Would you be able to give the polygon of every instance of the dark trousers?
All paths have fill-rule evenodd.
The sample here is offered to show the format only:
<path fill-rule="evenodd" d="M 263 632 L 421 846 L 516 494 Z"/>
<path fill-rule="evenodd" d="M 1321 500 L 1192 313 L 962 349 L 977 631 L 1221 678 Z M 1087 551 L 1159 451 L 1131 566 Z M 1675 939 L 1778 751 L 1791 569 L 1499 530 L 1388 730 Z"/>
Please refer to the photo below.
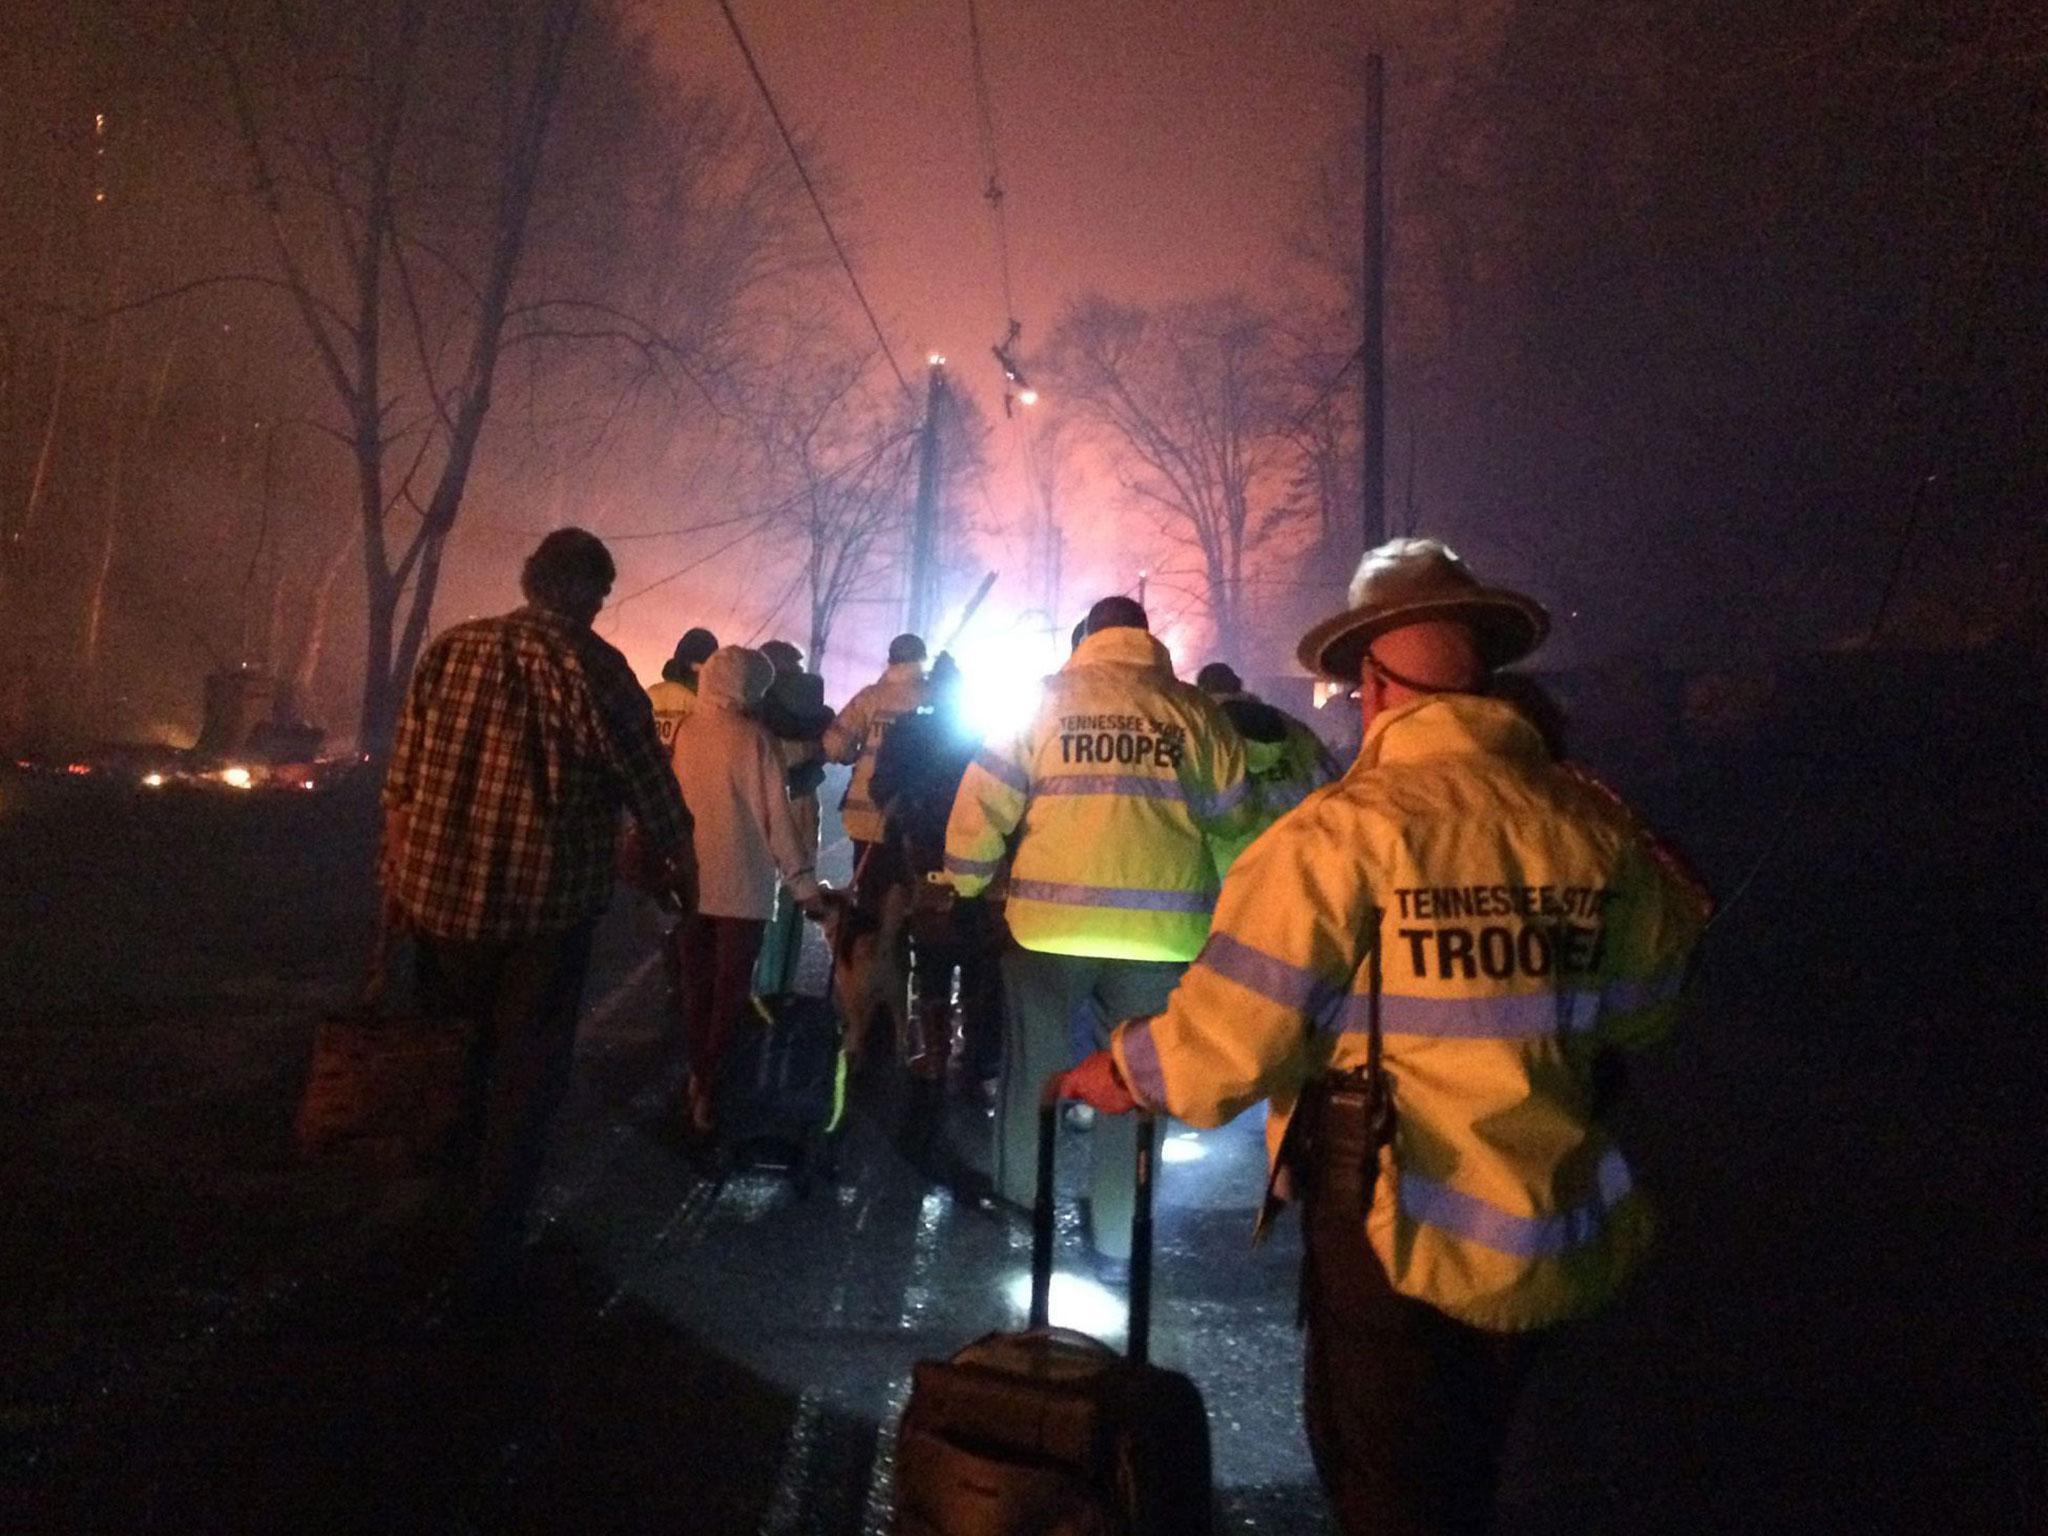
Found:
<path fill-rule="evenodd" d="M 565 933 L 514 940 L 446 940 L 420 936 L 416 945 L 418 992 L 424 1011 L 465 1020 L 473 1028 L 463 1113 L 453 1150 L 465 1230 L 458 1234 L 458 1267 L 477 1288 L 497 1288 L 515 1277 L 527 1216 L 537 1190 L 551 1124 L 569 1085 L 577 1019 L 590 954 L 593 924 L 587 922 Z"/>
<path fill-rule="evenodd" d="M 1069 1023 L 1083 998 L 1092 998 L 1107 1023 L 1104 1029 L 1128 1018 L 1159 1013 L 1187 964 L 1048 954 L 1013 946 L 1002 955 L 1005 1008 L 1004 1057 L 995 1128 L 994 1183 L 1001 1198 L 1027 1206 L 1035 1194 L 1039 1094 L 1048 1075 L 1073 1065 Z M 1107 1258 L 1128 1259 L 1135 1198 L 1136 1116 L 1103 1116 L 1092 1135 L 1090 1212 L 1095 1246 Z"/>
<path fill-rule="evenodd" d="M 762 920 L 689 914 L 682 918 L 673 932 L 677 958 L 679 1002 L 690 1074 L 707 1091 L 715 1081 L 724 1052 L 749 1003 L 752 974 L 766 926 Z"/>
<path fill-rule="evenodd" d="M 1304 1280 L 1307 1318 L 1304 1383 L 1305 1418 L 1314 1462 L 1346 1536 L 1482 1536 L 1491 1530 L 1501 1456 L 1516 1396 L 1546 1333 L 1495 1333 L 1460 1323 L 1435 1308 L 1394 1291 L 1359 1227 L 1355 1242 L 1314 1238 L 1312 1221 L 1303 1220 L 1311 1245 Z"/>
<path fill-rule="evenodd" d="M 985 897 L 955 899 L 943 919 L 913 919 L 912 950 L 923 1028 L 930 1018 L 950 1018 L 953 973 L 958 969 L 963 1069 L 976 1080 L 996 1077 L 1002 1058 L 1003 985 L 1000 964 L 999 925 Z M 952 1042 L 949 1022 L 933 1037 L 922 1041 L 926 1052 L 938 1052 L 940 1066 L 949 1058 Z"/>

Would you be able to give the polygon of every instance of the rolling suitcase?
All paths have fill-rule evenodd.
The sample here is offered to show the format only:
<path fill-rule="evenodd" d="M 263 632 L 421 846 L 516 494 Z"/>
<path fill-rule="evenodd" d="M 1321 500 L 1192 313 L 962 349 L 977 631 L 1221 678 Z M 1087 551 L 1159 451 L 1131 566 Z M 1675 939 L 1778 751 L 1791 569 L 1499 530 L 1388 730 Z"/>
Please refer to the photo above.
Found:
<path fill-rule="evenodd" d="M 846 1061 L 839 1018 L 830 999 L 794 994 L 753 998 L 748 1016 L 729 1042 L 714 1091 L 722 1154 L 730 1166 L 766 1166 L 788 1170 L 801 1193 L 807 1191 L 813 1175 L 832 1176 L 838 1130 L 843 1116 L 846 1086 Z"/>
<path fill-rule="evenodd" d="M 1055 1079 L 1048 1082 L 1040 1113 L 1037 1192 L 1033 1218 L 1032 1303 L 1028 1331 L 987 1335 L 945 1361 L 919 1362 L 900 1428 L 896 1461 L 895 1536 L 1207 1536 L 1212 1527 L 1210 1446 L 1206 1413 L 1199 1393 L 1187 1376 L 1149 1364 L 1153 1143 L 1148 1116 L 1140 1134 L 1130 1289 L 1129 1349 L 1121 1356 L 1088 1335 L 1048 1326 L 1053 1252 L 1053 1166 L 1058 1104 Z"/>

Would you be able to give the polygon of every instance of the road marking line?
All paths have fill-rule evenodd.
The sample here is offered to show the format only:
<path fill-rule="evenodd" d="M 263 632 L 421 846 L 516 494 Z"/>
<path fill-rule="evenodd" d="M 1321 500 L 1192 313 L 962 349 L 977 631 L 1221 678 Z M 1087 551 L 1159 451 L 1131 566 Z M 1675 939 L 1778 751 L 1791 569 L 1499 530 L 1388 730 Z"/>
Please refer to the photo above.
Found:
<path fill-rule="evenodd" d="M 649 954 L 635 966 L 585 1014 L 580 1029 L 586 1032 L 602 1027 L 623 1004 L 626 999 L 661 962 L 662 954 L 658 950 Z"/>
<path fill-rule="evenodd" d="M 912 1374 L 906 1370 L 893 1375 L 885 1390 L 863 1510 L 862 1536 L 880 1536 L 892 1526 L 895 1503 L 896 1446 L 899 1422 L 912 1388 Z M 931 1300 L 934 1270 L 943 1235 L 952 1215 L 952 1199 L 944 1189 L 928 1190 L 921 1201 L 910 1272 L 904 1292 L 904 1305 L 898 1319 L 898 1330 L 906 1335 L 918 1327 Z"/>

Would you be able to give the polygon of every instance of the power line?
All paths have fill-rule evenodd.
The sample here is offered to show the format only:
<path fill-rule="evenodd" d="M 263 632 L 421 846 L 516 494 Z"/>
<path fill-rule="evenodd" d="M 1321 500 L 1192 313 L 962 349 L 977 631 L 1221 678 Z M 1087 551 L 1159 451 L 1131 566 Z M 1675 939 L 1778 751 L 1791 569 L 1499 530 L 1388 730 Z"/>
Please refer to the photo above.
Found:
<path fill-rule="evenodd" d="M 1006 191 L 1000 167 L 991 93 L 986 72 L 983 43 L 975 0 L 967 0 L 971 75 L 980 139 L 988 177 L 983 196 L 991 208 L 1006 320 L 1014 325 L 1016 308 L 1013 291 L 1012 270 L 1005 206 Z"/>
<path fill-rule="evenodd" d="M 766 523 L 756 523 L 709 553 L 695 558 L 656 580 L 646 584 L 609 604 L 608 611 L 614 616 L 628 603 L 679 578 L 721 556 L 761 531 Z"/>
<path fill-rule="evenodd" d="M 737 514 L 703 523 L 660 529 L 614 532 L 598 529 L 590 530 L 608 544 L 682 537 L 717 531 L 780 510 L 785 503 L 773 507 Z M 465 526 L 476 531 L 522 538 L 541 538 L 556 530 L 506 524 L 478 518 L 465 521 Z"/>
<path fill-rule="evenodd" d="M 805 570 L 800 567 L 765 616 L 749 634 L 744 644 L 752 646 L 764 631 L 774 624 L 790 601 L 794 597 L 806 574 Z"/>
<path fill-rule="evenodd" d="M 708 554 L 695 557 L 664 576 L 639 588 L 609 604 L 607 611 L 614 614 L 628 602 L 671 582 L 727 552 L 762 530 L 774 516 L 789 509 L 821 487 L 843 476 L 863 469 L 894 447 L 917 434 L 914 429 L 894 434 L 846 462 L 827 471 L 812 484 L 800 488 L 784 499 L 754 512 L 701 527 L 725 526 L 744 521 L 749 525 L 739 534 Z"/>
<path fill-rule="evenodd" d="M 1044 540 L 1048 551 L 1058 537 L 1053 510 L 1044 485 L 1030 420 L 1011 411 L 1010 385 L 1022 386 L 1012 351 L 1023 328 L 1016 315 L 1011 248 L 1007 224 L 1006 187 L 1002 171 L 985 50 L 976 0 L 966 0 L 971 85 L 987 179 L 983 196 L 988 203 L 1007 331 L 995 354 L 1005 373 L 1004 408 L 1015 434 L 1025 481 L 1026 505 L 1034 525 L 1033 543 Z M 1038 595 L 1049 600 L 1048 592 Z"/>
<path fill-rule="evenodd" d="M 613 533 L 598 529 L 591 530 L 607 543 L 681 537 L 710 532 L 771 517 L 786 510 L 810 493 L 811 487 L 804 487 L 775 503 L 709 521 L 670 528 Z M 817 485 L 828 484 L 841 476 L 863 468 L 889 449 L 915 435 L 918 429 L 912 428 L 893 435 L 845 463 L 828 470 L 818 477 Z M 540 538 L 553 531 L 499 523 L 479 518 L 465 521 L 463 526 L 478 531 L 521 537 Z"/>
<path fill-rule="evenodd" d="M 787 149 L 797 173 L 815 209 L 834 252 L 845 273 L 882 352 L 906 397 L 915 404 L 917 397 L 894 354 L 874 310 L 862 288 L 846 250 L 833 225 L 821 197 L 736 16 L 729 0 L 719 0 L 720 7 L 767 109 Z"/>

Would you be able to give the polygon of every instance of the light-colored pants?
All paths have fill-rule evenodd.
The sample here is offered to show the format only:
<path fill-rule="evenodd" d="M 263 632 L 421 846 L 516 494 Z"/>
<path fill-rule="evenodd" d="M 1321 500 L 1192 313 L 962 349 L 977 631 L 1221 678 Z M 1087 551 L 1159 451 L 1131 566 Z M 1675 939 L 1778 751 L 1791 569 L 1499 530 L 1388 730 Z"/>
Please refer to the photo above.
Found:
<path fill-rule="evenodd" d="M 1140 961 L 1048 954 L 1012 946 L 1002 958 L 1006 1007 L 1002 1080 L 994 1131 L 994 1183 L 1000 1197 L 1028 1207 L 1035 1195 L 1039 1095 L 1047 1077 L 1074 1064 L 1068 1023 L 1083 1000 L 1092 997 L 1104 1021 L 1101 1045 L 1108 1029 L 1128 1018 L 1160 1012 L 1187 963 Z M 1135 1198 L 1136 1117 L 1101 1116 L 1091 1137 L 1090 1211 L 1094 1244 L 1106 1258 L 1128 1259 Z"/>

